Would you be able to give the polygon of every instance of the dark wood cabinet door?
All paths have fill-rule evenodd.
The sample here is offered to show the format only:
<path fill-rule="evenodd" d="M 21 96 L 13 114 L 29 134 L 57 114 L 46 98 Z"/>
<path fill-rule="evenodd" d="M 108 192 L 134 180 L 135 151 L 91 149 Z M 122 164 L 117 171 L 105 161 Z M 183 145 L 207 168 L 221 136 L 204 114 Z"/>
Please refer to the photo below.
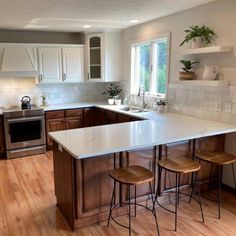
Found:
<path fill-rule="evenodd" d="M 129 116 L 121 114 L 117 114 L 117 122 L 120 123 L 128 122 L 132 121 L 132 118 Z"/>
<path fill-rule="evenodd" d="M 95 158 L 91 158 L 80 160 L 82 161 L 77 161 L 77 170 L 78 176 L 77 183 L 80 183 L 80 186 L 78 186 L 78 191 L 81 193 L 77 196 L 81 196 L 83 198 L 78 199 L 78 215 L 88 216 L 95 213 L 99 211 L 102 212 L 107 212 L 108 207 L 110 203 L 111 198 L 113 189 L 113 181 L 108 174 L 108 171 L 114 168 L 114 160 L 111 155 L 100 156 Z"/>
<path fill-rule="evenodd" d="M 102 109 L 98 108 L 95 108 L 94 111 L 94 124 L 95 126 L 104 125 L 106 124 L 106 111 Z"/>
<path fill-rule="evenodd" d="M 83 127 L 83 118 L 81 115 L 80 117 L 66 118 L 66 127 L 64 128 L 68 129 L 72 129 L 81 128 Z"/>
<path fill-rule="evenodd" d="M 84 127 L 90 127 L 94 125 L 94 108 L 85 108 L 84 111 Z"/>
<path fill-rule="evenodd" d="M 115 112 L 110 111 L 106 111 L 106 123 L 109 124 L 113 124 L 117 123 L 117 113 Z"/>
<path fill-rule="evenodd" d="M 0 156 L 5 156 L 6 149 L 5 142 L 4 126 L 4 123 L 3 116 L 0 116 Z"/>
<path fill-rule="evenodd" d="M 56 119 L 46 120 L 46 124 L 47 136 L 47 146 L 50 147 L 52 146 L 52 141 L 48 135 L 49 132 L 57 131 L 61 130 L 65 130 L 65 119 L 63 118 L 59 118 L 61 119 Z"/>

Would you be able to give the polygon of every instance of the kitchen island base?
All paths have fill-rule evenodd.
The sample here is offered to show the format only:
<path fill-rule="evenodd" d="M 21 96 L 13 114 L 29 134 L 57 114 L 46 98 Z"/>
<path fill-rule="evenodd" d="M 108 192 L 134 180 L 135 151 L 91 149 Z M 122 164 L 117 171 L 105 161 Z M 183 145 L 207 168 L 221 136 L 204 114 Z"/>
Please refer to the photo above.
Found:
<path fill-rule="evenodd" d="M 109 170 L 130 165 L 140 165 L 148 169 L 153 170 L 153 152 L 152 148 L 136 152 L 130 153 L 129 158 L 123 154 L 110 154 L 101 156 L 82 159 L 77 159 L 65 150 L 60 148 L 56 142 L 53 142 L 54 181 L 55 183 L 55 193 L 57 201 L 57 205 L 67 222 L 73 230 L 93 225 L 108 219 L 109 206 L 113 188 L 113 182 L 108 173 Z M 172 158 L 179 156 L 187 156 L 191 157 L 193 153 L 193 141 L 186 141 L 171 145 L 168 149 L 168 155 Z M 201 148 L 205 150 L 218 150 L 223 148 L 224 135 L 222 135 L 201 139 Z M 149 187 L 147 183 L 137 189 L 137 202 L 145 204 L 151 205 L 151 201 L 149 193 Z M 163 172 L 163 176 L 161 184 L 161 191 L 173 188 L 175 181 L 174 176 Z M 117 185 L 117 190 L 115 194 L 116 203 L 124 202 L 128 199 L 128 195 L 126 186 Z M 208 180 L 210 173 L 210 166 L 204 164 L 201 169 L 199 177 L 203 180 Z M 125 206 L 114 212 L 114 216 L 124 215 L 128 213 L 128 209 Z M 181 179 L 181 185 L 191 184 L 191 175 Z M 159 202 L 166 202 L 165 198 L 161 198 Z M 158 169 L 154 175 L 158 177 Z M 198 139 L 195 145 L 198 145 L 199 141 Z M 134 192 L 130 195 L 134 196 Z"/>

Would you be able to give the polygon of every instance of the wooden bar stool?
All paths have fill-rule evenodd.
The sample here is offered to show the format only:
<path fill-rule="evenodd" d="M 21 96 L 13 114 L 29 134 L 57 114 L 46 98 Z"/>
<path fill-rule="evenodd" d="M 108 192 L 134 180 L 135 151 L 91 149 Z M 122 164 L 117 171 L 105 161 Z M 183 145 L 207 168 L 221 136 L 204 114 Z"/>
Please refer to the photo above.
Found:
<path fill-rule="evenodd" d="M 175 197 L 175 211 L 170 210 L 165 207 L 159 203 L 158 198 L 158 190 L 156 193 L 155 200 L 159 206 L 168 211 L 175 214 L 175 231 L 177 231 L 178 206 L 180 201 L 180 194 L 184 194 L 185 195 L 190 196 L 193 194 L 189 195 L 190 194 L 180 192 L 180 175 L 189 174 L 195 174 L 194 183 L 196 183 L 198 192 L 198 199 L 194 198 L 198 203 L 200 205 L 202 220 L 203 224 L 204 222 L 204 218 L 202 204 L 199 185 L 198 178 L 198 173 L 201 167 L 199 163 L 196 162 L 189 158 L 181 157 L 177 157 L 172 159 L 165 157 L 167 158 L 165 158 L 161 160 L 157 160 L 156 162 L 161 172 L 162 172 L 163 169 L 169 172 L 175 173 L 176 179 L 176 184 L 174 193 L 176 194 Z M 191 203 L 191 197 L 190 199 L 189 203 L 190 201 Z M 159 176 L 160 176 L 161 179 L 161 173 Z"/>
<path fill-rule="evenodd" d="M 136 207 L 137 205 L 145 208 L 150 211 L 151 211 L 155 218 L 155 221 L 157 229 L 157 234 L 160 236 L 155 207 L 155 200 L 153 194 L 152 186 L 151 183 L 154 179 L 154 177 L 153 173 L 149 170 L 141 166 L 130 166 L 128 167 L 120 168 L 113 170 L 109 172 L 110 177 L 114 180 L 114 185 L 111 202 L 107 226 L 109 226 L 110 219 L 112 218 L 114 222 L 123 227 L 129 229 L 129 236 L 131 235 L 131 205 L 133 204 L 135 207 L 135 217 L 136 215 Z M 115 204 L 115 194 L 116 182 L 127 185 L 128 187 L 128 212 L 129 222 L 128 226 L 122 224 L 117 221 L 112 215 L 112 211 L 120 206 L 121 204 Z M 152 205 L 151 209 L 146 206 L 137 203 L 136 200 L 136 186 L 148 182 L 149 184 L 151 197 L 152 199 Z M 135 187 L 135 202 L 131 204 L 131 198 L 130 189 L 131 185 Z M 125 204 L 124 202 L 122 205 Z"/>
<path fill-rule="evenodd" d="M 218 169 L 218 217 L 220 220 L 221 214 L 221 183 L 222 167 L 226 165 L 230 165 L 230 163 L 232 167 L 232 171 L 234 182 L 235 188 L 236 190 L 236 183 L 234 167 L 234 163 L 236 163 L 236 157 L 230 154 L 224 153 L 226 152 L 208 151 L 200 151 L 196 153 L 195 152 L 195 157 L 199 159 L 201 163 L 202 160 L 211 164 L 211 174 L 209 180 L 209 184 L 208 191 L 209 193 L 209 190 L 212 178 L 213 167 L 216 166 Z"/>

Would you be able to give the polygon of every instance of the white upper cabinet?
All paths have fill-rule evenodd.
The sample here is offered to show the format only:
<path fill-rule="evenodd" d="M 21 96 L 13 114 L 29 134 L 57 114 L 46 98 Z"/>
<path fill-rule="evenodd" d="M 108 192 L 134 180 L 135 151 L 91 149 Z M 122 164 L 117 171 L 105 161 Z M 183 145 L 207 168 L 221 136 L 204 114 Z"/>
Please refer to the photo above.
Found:
<path fill-rule="evenodd" d="M 40 83 L 57 83 L 62 81 L 62 61 L 61 48 L 38 48 L 39 66 L 40 75 L 39 77 Z"/>
<path fill-rule="evenodd" d="M 84 80 L 84 72 L 83 74 L 84 66 L 84 50 L 82 46 L 79 48 L 62 48 L 63 62 L 63 81 L 67 83 L 79 82 L 83 82 Z"/>
<path fill-rule="evenodd" d="M 71 47 L 52 47 L 38 48 L 39 68 L 40 74 L 38 82 L 41 83 L 51 84 L 58 83 L 75 83 L 84 81 L 84 75 L 83 71 L 84 67 L 84 50 L 83 46 L 77 46 Z"/>
<path fill-rule="evenodd" d="M 92 33 L 94 34 L 90 34 L 86 35 L 86 39 L 87 57 L 87 79 L 90 81 L 104 81 L 104 41 L 103 34 L 101 33 Z"/>
<path fill-rule="evenodd" d="M 121 32 L 104 32 L 102 33 L 90 33 L 86 35 L 86 55 L 85 55 L 87 79 L 88 81 L 101 82 L 112 82 L 121 80 Z"/>

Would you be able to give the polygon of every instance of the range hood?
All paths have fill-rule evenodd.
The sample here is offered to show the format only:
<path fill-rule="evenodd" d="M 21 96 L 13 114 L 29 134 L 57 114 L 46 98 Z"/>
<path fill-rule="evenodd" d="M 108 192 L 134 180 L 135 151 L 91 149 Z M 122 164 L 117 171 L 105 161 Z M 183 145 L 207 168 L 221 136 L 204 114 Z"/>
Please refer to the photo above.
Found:
<path fill-rule="evenodd" d="M 0 73 L 0 77 L 6 77 L 4 78 L 11 77 L 34 77 L 39 75 L 39 73 L 37 63 L 37 53 L 36 48 L 21 45 L 5 46 L 1 45 L 0 48 L 0 66 L 1 64 Z"/>

